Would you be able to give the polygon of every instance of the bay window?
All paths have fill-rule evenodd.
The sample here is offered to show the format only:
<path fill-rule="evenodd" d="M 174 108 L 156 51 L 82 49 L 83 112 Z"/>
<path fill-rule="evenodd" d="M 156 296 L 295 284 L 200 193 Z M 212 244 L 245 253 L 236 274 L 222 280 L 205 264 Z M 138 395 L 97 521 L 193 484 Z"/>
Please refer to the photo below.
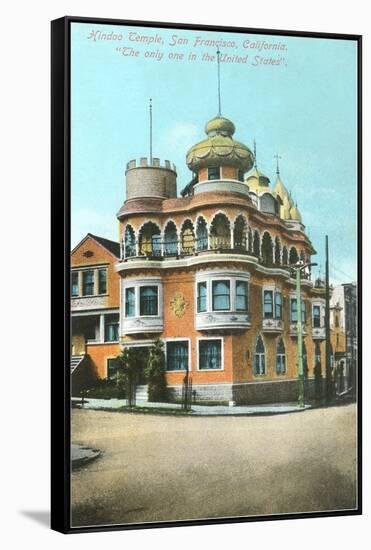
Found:
<path fill-rule="evenodd" d="M 264 309 L 264 318 L 273 318 L 273 291 L 269 290 L 264 290 L 264 305 L 263 303 Z"/>
<path fill-rule="evenodd" d="M 131 317 L 135 316 L 135 287 L 125 288 L 125 316 L 127 317 Z"/>
<path fill-rule="evenodd" d="M 223 311 L 230 310 L 230 281 L 212 281 L 212 309 L 215 311 Z"/>
<path fill-rule="evenodd" d="M 205 282 L 201 282 L 197 284 L 197 312 L 205 312 L 207 307 L 207 283 Z"/>
<path fill-rule="evenodd" d="M 298 321 L 297 302 L 296 298 L 291 298 L 291 322 L 295 323 Z M 306 311 L 305 300 L 301 299 L 301 319 L 302 323 L 306 323 Z"/>
<path fill-rule="evenodd" d="M 141 286 L 140 289 L 140 316 L 148 316 L 152 315 L 154 316 L 158 315 L 158 286 Z"/>
<path fill-rule="evenodd" d="M 236 311 L 241 311 L 245 312 L 248 311 L 248 287 L 247 282 L 243 281 L 236 281 Z"/>
<path fill-rule="evenodd" d="M 312 316 L 313 326 L 315 328 L 320 328 L 321 326 L 321 309 L 319 305 L 314 305 L 313 308 Z"/>
<path fill-rule="evenodd" d="M 282 320 L 282 295 L 280 291 L 276 291 L 275 294 L 275 318 L 279 320 Z"/>

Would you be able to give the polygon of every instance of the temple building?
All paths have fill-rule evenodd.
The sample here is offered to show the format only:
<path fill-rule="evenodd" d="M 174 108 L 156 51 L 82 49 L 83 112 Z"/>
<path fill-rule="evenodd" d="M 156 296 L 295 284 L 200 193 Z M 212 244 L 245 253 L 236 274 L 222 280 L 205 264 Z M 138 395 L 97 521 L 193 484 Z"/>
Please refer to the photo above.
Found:
<path fill-rule="evenodd" d="M 206 138 L 191 147 L 186 154 L 186 162 L 191 174 L 190 181 L 177 196 L 177 168 L 167 160 L 163 163 L 156 157 L 129 161 L 126 170 L 126 199 L 117 215 L 120 227 L 119 258 L 111 258 L 120 290 L 119 302 L 89 311 L 85 307 L 83 315 L 94 320 L 95 340 L 89 346 L 112 346 L 104 338 L 102 315 L 119 315 L 118 340 L 112 354 L 126 346 L 149 348 L 158 337 L 164 343 L 167 382 L 175 397 L 180 395 L 184 376 L 187 370 L 191 378 L 196 399 L 248 403 L 287 401 L 297 399 L 297 321 L 300 314 L 303 325 L 303 356 L 307 394 L 313 394 L 313 368 L 319 363 L 325 371 L 324 349 L 325 331 L 324 325 L 325 289 L 312 282 L 309 268 L 301 272 L 301 312 L 297 310 L 294 273 L 287 267 L 299 262 L 310 263 L 315 251 L 306 233 L 301 214 L 281 178 L 278 163 L 275 184 L 257 168 L 256 152 L 235 138 L 235 124 L 219 114 L 205 125 Z M 88 266 L 80 256 L 73 270 L 100 269 L 100 264 L 90 257 Z M 108 352 L 98 370 L 100 376 L 110 376 L 109 360 L 113 357 Z"/>

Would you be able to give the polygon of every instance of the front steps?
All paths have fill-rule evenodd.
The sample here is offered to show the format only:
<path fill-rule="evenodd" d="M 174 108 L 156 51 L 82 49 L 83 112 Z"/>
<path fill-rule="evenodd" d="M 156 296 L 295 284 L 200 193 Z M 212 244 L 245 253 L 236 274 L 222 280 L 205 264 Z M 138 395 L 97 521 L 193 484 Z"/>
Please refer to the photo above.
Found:
<path fill-rule="evenodd" d="M 148 401 L 148 385 L 138 385 L 136 388 L 136 400 L 139 401 Z"/>
<path fill-rule="evenodd" d="M 71 374 L 73 374 L 77 367 L 81 364 L 85 357 L 85 355 L 71 355 L 70 366 L 71 370 Z"/>

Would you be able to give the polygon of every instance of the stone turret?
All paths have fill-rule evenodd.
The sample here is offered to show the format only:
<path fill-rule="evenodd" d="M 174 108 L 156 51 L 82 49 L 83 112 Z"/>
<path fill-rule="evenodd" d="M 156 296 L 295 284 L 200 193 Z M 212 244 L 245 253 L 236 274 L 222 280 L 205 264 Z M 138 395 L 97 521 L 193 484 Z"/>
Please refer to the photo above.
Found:
<path fill-rule="evenodd" d="M 135 160 L 131 160 L 127 164 L 125 175 L 126 175 L 126 200 L 148 197 L 157 198 L 175 198 L 177 195 L 177 175 L 175 165 L 166 160 L 162 166 L 159 158 L 153 158 L 151 163 L 147 157 L 142 157 L 139 161 Z"/>

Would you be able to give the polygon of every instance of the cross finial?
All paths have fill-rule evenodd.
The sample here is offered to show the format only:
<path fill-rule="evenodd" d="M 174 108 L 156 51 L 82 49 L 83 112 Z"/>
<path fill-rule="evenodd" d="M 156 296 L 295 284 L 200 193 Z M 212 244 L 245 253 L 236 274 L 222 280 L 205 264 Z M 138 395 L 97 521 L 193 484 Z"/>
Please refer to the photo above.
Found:
<path fill-rule="evenodd" d="M 219 48 L 216 53 L 217 53 L 217 59 L 218 77 L 218 116 L 221 116 L 221 97 L 220 78 L 220 53 Z"/>
<path fill-rule="evenodd" d="M 277 177 L 280 173 L 279 164 L 279 159 L 283 158 L 277 154 L 279 153 L 276 153 L 274 156 L 274 157 L 276 160 L 276 171 Z"/>

